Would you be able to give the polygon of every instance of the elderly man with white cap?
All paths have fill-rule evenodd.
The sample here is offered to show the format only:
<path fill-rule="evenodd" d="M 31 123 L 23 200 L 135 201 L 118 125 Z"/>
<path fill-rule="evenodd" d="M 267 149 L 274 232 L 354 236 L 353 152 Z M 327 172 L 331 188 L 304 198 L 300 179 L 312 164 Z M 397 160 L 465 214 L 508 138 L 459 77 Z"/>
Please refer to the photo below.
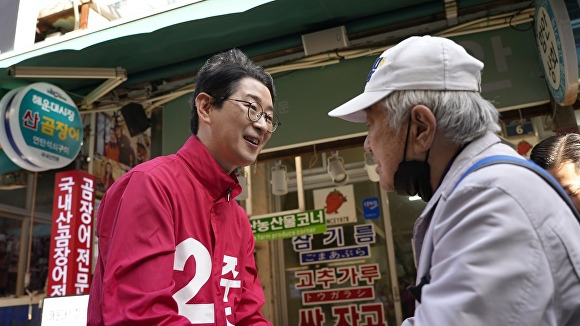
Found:
<path fill-rule="evenodd" d="M 365 92 L 328 113 L 351 122 L 365 122 L 369 129 L 364 145 L 366 151 L 373 152 L 382 189 L 410 196 L 418 194 L 428 204 L 415 223 L 413 238 L 418 266 L 416 285 L 410 288 L 417 301 L 414 317 L 405 320 L 403 325 L 487 325 L 580 325 L 580 222 L 567 197 L 549 176 L 518 156 L 516 151 L 500 142 L 497 109 L 480 95 L 482 62 L 468 54 L 465 49 L 449 39 L 428 36 L 407 39 L 387 50 L 376 61 L 368 75 Z"/>

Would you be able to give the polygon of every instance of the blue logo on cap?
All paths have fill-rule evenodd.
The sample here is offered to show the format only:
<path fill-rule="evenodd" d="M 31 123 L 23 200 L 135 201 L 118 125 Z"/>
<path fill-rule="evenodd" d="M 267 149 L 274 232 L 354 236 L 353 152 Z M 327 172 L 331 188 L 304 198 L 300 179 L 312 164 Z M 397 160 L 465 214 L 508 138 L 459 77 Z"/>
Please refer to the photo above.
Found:
<path fill-rule="evenodd" d="M 380 57 L 376 59 L 367 77 L 366 82 L 368 83 L 376 70 L 383 65 L 386 59 L 385 57 Z"/>

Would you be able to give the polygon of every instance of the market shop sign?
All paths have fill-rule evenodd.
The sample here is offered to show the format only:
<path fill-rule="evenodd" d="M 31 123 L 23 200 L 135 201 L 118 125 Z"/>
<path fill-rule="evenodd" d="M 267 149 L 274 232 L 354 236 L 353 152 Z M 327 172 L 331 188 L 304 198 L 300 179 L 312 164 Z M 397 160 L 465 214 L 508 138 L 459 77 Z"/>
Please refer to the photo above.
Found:
<path fill-rule="evenodd" d="M 578 11 L 579 6 L 577 1 L 550 0 L 538 0 L 536 4 L 536 18 L 535 29 L 539 55 L 543 66 L 547 85 L 555 101 L 560 105 L 564 106 L 573 104 L 576 100 L 578 92 L 578 67 L 577 46 L 575 43 L 575 34 L 580 33 L 578 29 L 574 30 L 572 26 L 577 24 L 577 20 L 572 25 L 569 14 Z"/>
<path fill-rule="evenodd" d="M 95 181 L 94 176 L 80 169 L 56 173 L 55 180 L 53 210 L 47 282 L 47 297 L 83 294 L 89 294 L 90 276 L 92 261 L 92 254 L 93 232 L 92 228 L 94 215 Z"/>
<path fill-rule="evenodd" d="M 327 188 L 317 189 L 313 191 L 314 208 L 324 208 L 326 216 L 326 222 L 328 226 L 341 225 L 341 224 L 354 223 L 357 221 L 356 205 L 354 193 L 354 188 L 352 184 L 348 185 L 340 186 L 335 186 Z"/>
<path fill-rule="evenodd" d="M 259 217 L 251 217 L 250 222 L 256 241 L 267 241 L 271 240 L 289 238 L 306 235 L 321 233 L 326 232 L 326 219 L 324 209 L 318 209 L 299 213 L 291 213 L 282 215 Z"/>
<path fill-rule="evenodd" d="M 0 101 L 0 144 L 8 157 L 16 164 L 22 168 L 31 171 L 42 171 L 65 167 L 75 159 L 81 148 L 83 136 L 83 131 L 81 117 L 73 100 L 61 89 L 56 86 L 45 83 L 36 83 L 9 91 Z"/>

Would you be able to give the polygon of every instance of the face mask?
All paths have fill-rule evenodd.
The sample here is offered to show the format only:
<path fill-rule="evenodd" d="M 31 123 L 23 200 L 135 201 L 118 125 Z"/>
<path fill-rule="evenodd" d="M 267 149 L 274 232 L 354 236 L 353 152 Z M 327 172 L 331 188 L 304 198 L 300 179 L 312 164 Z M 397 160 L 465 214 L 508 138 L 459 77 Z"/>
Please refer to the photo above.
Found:
<path fill-rule="evenodd" d="M 406 160 L 406 152 L 411 121 L 409 119 L 409 122 L 406 139 L 404 150 L 404 156 L 403 161 L 400 162 L 397 170 L 394 175 L 394 185 L 396 192 L 400 195 L 414 196 L 419 195 L 425 203 L 430 200 L 433 194 L 433 193 L 430 183 L 430 166 L 427 162 L 429 154 L 429 150 L 427 153 L 427 157 L 424 162 L 415 160 L 409 161 Z"/>

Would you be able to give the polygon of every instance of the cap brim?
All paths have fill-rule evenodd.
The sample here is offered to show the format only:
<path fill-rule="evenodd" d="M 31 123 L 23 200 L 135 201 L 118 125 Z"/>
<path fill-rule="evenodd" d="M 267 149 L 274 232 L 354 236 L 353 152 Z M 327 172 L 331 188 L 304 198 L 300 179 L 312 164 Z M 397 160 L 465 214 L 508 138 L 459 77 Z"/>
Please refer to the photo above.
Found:
<path fill-rule="evenodd" d="M 336 117 L 352 122 L 366 122 L 366 113 L 364 110 L 387 96 L 393 91 L 391 90 L 382 90 L 375 92 L 366 92 L 361 94 L 338 107 L 329 112 L 328 115 L 332 117 Z"/>

